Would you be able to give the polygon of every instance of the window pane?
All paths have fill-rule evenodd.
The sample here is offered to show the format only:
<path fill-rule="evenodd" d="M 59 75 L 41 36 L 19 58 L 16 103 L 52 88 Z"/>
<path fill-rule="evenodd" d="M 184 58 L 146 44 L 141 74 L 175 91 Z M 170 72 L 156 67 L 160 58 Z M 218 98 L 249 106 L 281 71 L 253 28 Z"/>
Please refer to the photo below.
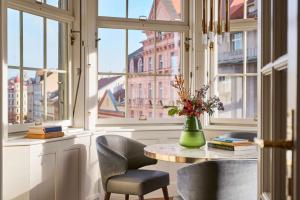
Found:
<path fill-rule="evenodd" d="M 155 14 L 152 9 L 154 1 L 152 0 L 129 0 L 128 5 L 128 17 L 131 18 L 135 18 L 140 19 L 138 18 L 145 19 L 155 19 Z"/>
<path fill-rule="evenodd" d="M 156 118 L 174 118 L 169 116 L 168 115 L 168 110 L 170 110 L 163 107 L 165 106 L 171 106 L 178 105 L 177 102 L 179 98 L 177 94 L 177 90 L 173 87 L 174 81 L 174 76 L 172 75 L 168 76 L 159 76 L 156 78 L 157 82 L 156 98 L 156 106 L 157 104 L 156 111 Z M 179 116 L 174 116 L 177 117 Z"/>
<path fill-rule="evenodd" d="M 154 42 L 153 38 L 154 36 L 154 32 L 150 31 L 129 30 L 128 33 L 128 54 L 129 52 L 128 59 L 128 72 L 133 73 L 137 73 L 150 72 L 152 69 L 152 61 L 151 59 L 149 63 L 149 57 L 153 57 L 154 51 Z"/>
<path fill-rule="evenodd" d="M 237 73 L 243 73 L 244 53 L 244 48 L 243 46 L 244 42 L 243 32 L 236 32 L 230 34 L 230 43 L 224 42 L 218 47 L 218 73 L 228 74 Z"/>
<path fill-rule="evenodd" d="M 257 116 L 257 77 L 247 77 L 247 88 L 246 95 L 247 99 L 246 100 L 247 104 L 246 111 L 246 117 L 249 118 L 256 118 Z"/>
<path fill-rule="evenodd" d="M 230 0 L 230 20 L 239 19 L 243 19 L 244 17 L 244 8 L 245 0 Z M 225 19 L 226 11 L 225 13 L 226 5 L 226 0 L 223 0 L 222 3 L 222 10 L 223 10 L 222 14 L 223 19 Z"/>
<path fill-rule="evenodd" d="M 217 80 L 217 94 L 223 103 L 224 105 L 225 110 L 221 112 L 217 112 L 215 113 L 215 117 L 222 118 L 243 118 L 243 78 L 241 77 L 231 77 L 220 76 Z"/>
<path fill-rule="evenodd" d="M 19 70 L 12 69 L 8 69 L 8 120 L 9 124 L 19 124 L 21 119 L 21 113 L 20 98 L 21 94 L 20 87 L 20 77 Z"/>
<path fill-rule="evenodd" d="M 174 21 L 182 21 L 182 0 L 157 0 L 156 11 L 156 18 L 157 20 Z"/>
<path fill-rule="evenodd" d="M 181 59 L 180 61 L 181 55 L 181 33 L 177 32 L 157 32 L 156 35 L 156 50 L 157 60 L 156 69 L 159 74 L 177 74 L 181 72 Z"/>
<path fill-rule="evenodd" d="M 247 32 L 247 73 L 257 73 L 257 31 L 255 30 L 256 31 L 251 31 Z"/>
<path fill-rule="evenodd" d="M 23 100 L 24 102 L 24 110 L 27 109 L 27 114 L 25 111 L 24 114 L 24 119 L 26 123 L 41 122 L 43 121 L 44 115 L 44 103 L 43 105 L 44 99 L 43 100 L 44 94 L 44 72 L 24 70 L 24 98 L 26 93 L 27 93 L 27 100 L 25 99 Z M 28 102 L 26 104 L 25 101 L 27 101 Z"/>
<path fill-rule="evenodd" d="M 9 8 L 7 12 L 8 22 L 7 32 L 8 42 L 8 65 L 13 66 L 20 66 L 20 12 L 16 10 L 10 9 Z"/>
<path fill-rule="evenodd" d="M 46 85 L 47 105 L 47 120 L 63 120 L 67 118 L 67 107 L 68 103 L 67 96 L 67 88 L 68 82 L 67 84 L 66 74 L 64 74 L 48 72 L 47 74 Z"/>
<path fill-rule="evenodd" d="M 150 119 L 154 117 L 153 113 L 154 88 L 154 77 L 152 76 L 136 76 L 132 75 L 128 77 L 128 114 L 129 118 L 146 119 Z"/>
<path fill-rule="evenodd" d="M 46 0 L 46 4 L 59 8 L 66 9 L 68 8 L 68 0 Z"/>
<path fill-rule="evenodd" d="M 125 70 L 126 66 L 125 62 L 126 48 L 125 46 L 126 40 L 125 30 L 119 29 L 99 29 L 99 36 L 101 39 L 99 42 L 99 51 L 98 49 L 99 57 L 99 66 L 98 71 L 101 72 L 117 72 L 121 73 L 126 72 Z"/>
<path fill-rule="evenodd" d="M 98 0 L 98 15 L 101 16 L 117 17 L 121 17 L 125 18 L 126 16 L 126 0 Z"/>
<path fill-rule="evenodd" d="M 24 66 L 27 67 L 39 68 L 43 68 L 44 58 L 43 53 L 44 51 L 43 46 L 44 48 L 43 41 L 43 18 L 38 16 L 32 15 L 24 12 L 23 17 L 23 43 L 24 47 L 23 51 L 24 57 Z"/>
<path fill-rule="evenodd" d="M 248 0 L 247 3 L 247 18 L 253 18 L 257 17 L 257 0 Z"/>
<path fill-rule="evenodd" d="M 67 60 L 67 28 L 66 24 L 58 22 L 53 20 L 47 19 L 47 68 L 49 69 L 53 69 L 66 70 Z"/>
<path fill-rule="evenodd" d="M 99 75 L 98 78 L 98 118 L 125 118 L 125 76 L 113 76 Z"/>

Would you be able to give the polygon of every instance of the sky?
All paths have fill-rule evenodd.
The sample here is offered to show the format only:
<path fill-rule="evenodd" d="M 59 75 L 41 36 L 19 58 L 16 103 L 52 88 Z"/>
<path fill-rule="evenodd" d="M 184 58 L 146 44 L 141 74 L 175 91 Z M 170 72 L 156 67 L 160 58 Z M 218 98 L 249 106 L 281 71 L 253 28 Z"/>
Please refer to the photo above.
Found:
<path fill-rule="evenodd" d="M 126 38 L 125 40 L 126 34 L 125 30 L 117 29 L 104 29 L 102 28 L 97 30 L 99 31 L 98 35 L 101 39 L 99 42 L 99 71 L 104 72 L 118 72 L 120 73 L 125 72 L 126 67 L 125 65 L 126 53 L 125 48 Z M 101 16 L 124 17 L 126 16 L 126 0 L 99 0 L 99 13 L 97 13 Z M 153 0 L 129 0 L 128 11 L 128 16 L 131 18 L 139 18 L 139 16 L 144 16 L 148 17 L 152 6 Z M 146 39 L 145 34 L 140 30 L 132 30 L 128 32 L 128 53 L 130 54 L 142 46 L 140 42 Z"/>

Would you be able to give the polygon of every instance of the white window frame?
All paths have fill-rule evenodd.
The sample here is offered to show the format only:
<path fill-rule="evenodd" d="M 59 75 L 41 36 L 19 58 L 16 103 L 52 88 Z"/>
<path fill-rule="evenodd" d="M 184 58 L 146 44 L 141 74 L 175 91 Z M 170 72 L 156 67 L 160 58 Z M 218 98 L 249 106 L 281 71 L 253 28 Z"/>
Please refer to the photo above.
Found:
<path fill-rule="evenodd" d="M 254 76 L 258 77 L 258 73 L 247 73 L 247 39 L 246 41 L 247 36 L 247 32 L 250 31 L 257 30 L 257 18 L 247 18 L 247 4 L 245 1 L 244 8 L 244 19 L 236 19 L 230 21 L 230 32 L 243 32 L 243 48 L 244 56 L 243 73 L 237 74 L 239 73 L 229 74 L 217 74 L 218 62 L 217 56 L 218 54 L 218 45 L 216 40 L 213 46 L 213 50 L 208 53 L 209 57 L 207 67 L 207 72 L 208 83 L 213 84 L 215 80 L 217 78 L 220 76 L 231 77 L 243 77 L 243 99 L 246 99 L 246 81 L 247 81 L 246 77 Z M 204 119 L 205 121 L 205 125 L 207 129 L 215 127 L 250 127 L 249 131 L 258 126 L 257 125 L 257 117 L 252 119 L 251 118 L 214 118 L 206 115 Z M 214 84 L 214 86 L 210 91 L 210 96 L 217 95 L 212 91 L 217 91 L 217 84 Z M 243 101 L 243 110 L 247 109 L 246 108 L 246 103 L 247 102 Z M 245 111 L 243 114 L 245 117 Z"/>
<path fill-rule="evenodd" d="M 60 22 L 67 23 L 67 29 L 68 33 L 70 33 L 75 19 L 72 13 L 73 1 L 69 0 L 68 3 L 68 9 L 64 9 L 58 8 L 42 3 L 37 2 L 34 0 L 8 0 L 6 10 L 9 8 L 39 16 L 44 18 L 51 19 Z M 72 78 L 71 74 L 72 60 L 72 49 L 71 45 L 70 38 L 67 38 L 68 47 L 67 52 L 67 63 L 68 63 L 66 71 L 67 75 L 67 88 L 68 94 L 66 99 L 67 103 L 68 114 L 66 120 L 52 121 L 44 121 L 43 124 L 48 125 L 61 125 L 67 127 L 72 125 Z M 29 127 L 34 125 L 34 123 L 27 123 L 25 124 L 20 124 L 8 125 L 8 133 L 11 133 L 27 131 Z M 9 104 L 7 98 L 3 100 L 3 104 L 6 106 Z M 3 73 L 8 73 L 8 66 L 4 66 Z M 42 69 L 46 72 L 48 71 L 55 72 L 62 72 L 59 70 L 52 70 Z M 20 74 L 21 82 L 21 87 L 23 87 L 23 78 Z M 7 84 L 5 84 L 3 89 L 7 91 Z M 5 15 L 4 20 L 7 21 L 7 15 Z M 7 32 L 7 25 L 5 30 Z M 6 50 L 5 50 L 7 55 L 7 48 Z M 44 48 L 46 48 L 45 45 L 44 43 Z"/>
<path fill-rule="evenodd" d="M 129 30 L 146 30 L 160 32 L 178 32 L 182 33 L 181 45 L 182 49 L 181 50 L 182 52 L 180 57 L 182 65 L 185 67 L 182 70 L 187 86 L 189 82 L 189 52 L 185 50 L 184 46 L 185 42 L 185 38 L 188 38 L 190 29 L 189 22 L 189 1 L 185 0 L 182 0 L 182 21 L 173 21 L 153 20 L 137 19 L 127 18 L 128 14 L 128 0 L 126 0 L 126 17 L 124 18 L 101 16 L 97 16 L 96 26 L 97 28 L 126 29 L 126 36 L 127 36 Z M 97 118 L 97 126 L 104 125 L 116 124 L 120 125 L 143 124 L 167 124 L 182 123 L 183 119 L 179 118 L 151 119 L 133 119 L 129 118 L 109 119 L 101 119 Z M 156 97 L 156 88 L 157 90 L 156 78 L 154 78 L 153 94 L 154 100 Z M 151 59 L 152 63 L 157 64 L 157 59 L 156 57 L 160 54 L 155 54 L 154 59 Z M 126 70 L 128 65 L 128 60 L 127 55 L 126 58 Z M 120 75 L 119 73 L 108 73 L 111 75 Z M 152 66 L 152 70 L 156 70 L 156 66 L 150 65 Z M 163 76 L 158 73 L 153 77 L 159 76 Z M 121 75 L 128 75 L 128 73 L 122 73 Z M 128 41 L 126 41 L 126 46 L 127 50 Z M 126 118 L 131 114 L 128 112 Z M 126 90 L 126 100 L 128 95 Z M 154 108 L 153 113 L 157 112 Z M 139 75 L 138 72 L 134 74 Z M 126 51 L 126 55 L 129 53 Z M 126 40 L 129 39 L 126 37 Z M 102 75 L 105 73 L 101 73 Z M 144 74 L 140 74 L 141 76 Z"/>

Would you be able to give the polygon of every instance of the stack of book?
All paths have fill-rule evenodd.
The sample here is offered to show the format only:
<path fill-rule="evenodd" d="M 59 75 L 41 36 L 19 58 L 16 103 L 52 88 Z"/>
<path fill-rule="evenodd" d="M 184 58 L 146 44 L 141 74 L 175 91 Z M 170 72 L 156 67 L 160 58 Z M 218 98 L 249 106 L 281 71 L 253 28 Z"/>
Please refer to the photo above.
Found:
<path fill-rule="evenodd" d="M 34 126 L 29 128 L 27 133 L 26 138 L 35 139 L 44 139 L 55 138 L 64 136 L 64 132 L 62 131 L 62 127 L 60 126 Z"/>
<path fill-rule="evenodd" d="M 251 150 L 256 150 L 256 145 L 251 142 L 250 141 L 245 139 L 231 138 L 215 137 L 213 140 L 208 142 L 208 147 L 220 149 L 232 151 Z"/>

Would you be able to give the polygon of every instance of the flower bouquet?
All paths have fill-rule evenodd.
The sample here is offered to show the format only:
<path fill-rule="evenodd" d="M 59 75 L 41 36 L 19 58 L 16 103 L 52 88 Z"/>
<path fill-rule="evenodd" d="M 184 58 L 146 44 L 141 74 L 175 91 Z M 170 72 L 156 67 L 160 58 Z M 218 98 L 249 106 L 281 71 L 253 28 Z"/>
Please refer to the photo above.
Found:
<path fill-rule="evenodd" d="M 168 115 L 173 116 L 177 114 L 180 116 L 186 116 L 185 125 L 184 129 L 182 132 L 180 139 L 180 145 L 187 147 L 196 148 L 203 146 L 206 142 L 205 139 L 199 118 L 202 114 L 207 113 L 211 116 L 215 110 L 224 110 L 223 104 L 220 100 L 219 97 L 215 96 L 207 98 L 207 92 L 210 86 L 206 85 L 202 86 L 199 90 L 195 90 L 194 94 L 190 93 L 192 92 L 184 86 L 184 80 L 182 75 L 175 75 L 175 81 L 173 87 L 177 89 L 177 91 L 179 98 L 178 102 L 178 106 L 168 106 L 169 110 L 168 111 Z"/>

